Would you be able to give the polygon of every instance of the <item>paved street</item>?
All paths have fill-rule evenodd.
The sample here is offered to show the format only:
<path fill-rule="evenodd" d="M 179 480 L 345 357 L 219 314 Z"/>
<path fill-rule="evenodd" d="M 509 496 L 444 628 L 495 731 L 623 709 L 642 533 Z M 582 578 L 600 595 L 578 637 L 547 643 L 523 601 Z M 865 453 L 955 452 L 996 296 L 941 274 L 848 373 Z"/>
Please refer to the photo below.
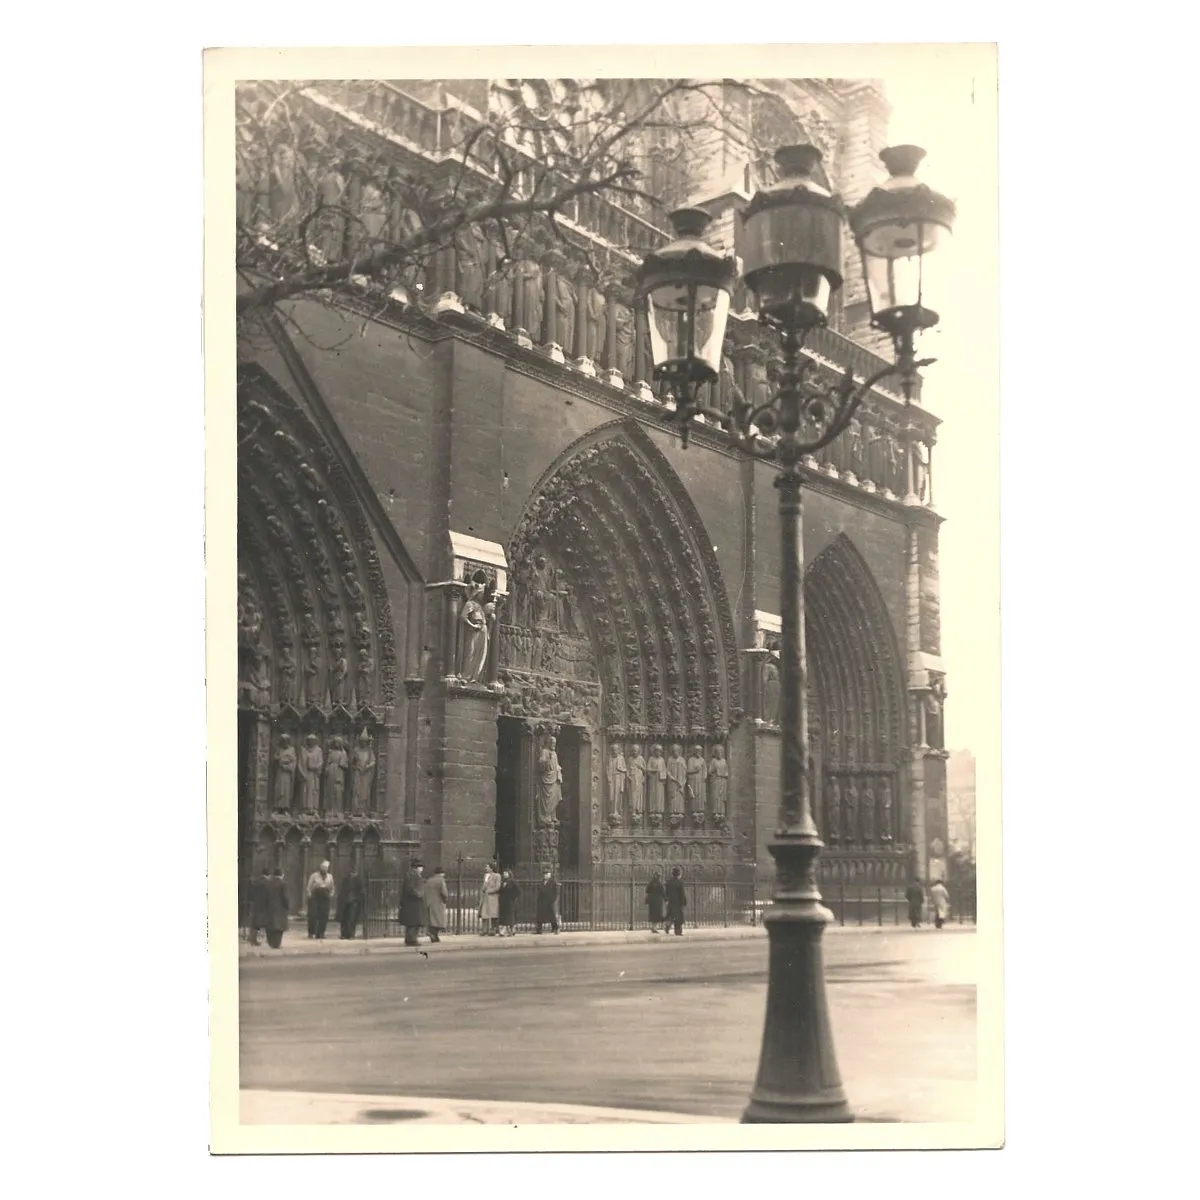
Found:
<path fill-rule="evenodd" d="M 766 939 L 722 942 L 684 939 L 645 945 L 576 946 L 543 938 L 537 950 L 507 945 L 441 956 L 404 953 L 342 957 L 245 958 L 240 962 L 243 1089 L 419 1096 L 647 1109 L 737 1120 L 756 1072 L 765 1001 Z M 970 1119 L 975 1093 L 975 934 L 967 929 L 851 933 L 825 938 L 829 992 L 841 1073 L 859 1120 L 945 1121 Z"/>

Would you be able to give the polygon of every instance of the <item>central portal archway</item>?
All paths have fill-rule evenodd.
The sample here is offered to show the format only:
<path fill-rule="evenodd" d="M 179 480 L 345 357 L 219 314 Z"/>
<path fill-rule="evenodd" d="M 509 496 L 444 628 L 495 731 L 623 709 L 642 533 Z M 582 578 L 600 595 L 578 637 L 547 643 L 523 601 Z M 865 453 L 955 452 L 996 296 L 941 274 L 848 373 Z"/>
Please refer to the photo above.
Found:
<path fill-rule="evenodd" d="M 710 770 L 713 762 L 727 763 L 731 715 L 741 703 L 732 615 L 718 564 L 694 504 L 662 454 L 636 425 L 618 422 L 595 431 L 569 448 L 540 480 L 507 548 L 513 589 L 500 637 L 500 678 L 505 688 L 502 715 L 522 723 L 499 731 L 501 793 L 513 799 L 498 803 L 498 831 L 524 861 L 548 861 L 620 873 L 644 862 L 680 860 L 695 864 L 695 874 L 720 873 L 731 858 L 727 767 Z M 556 794 L 546 755 L 552 737 L 562 779 Z"/>

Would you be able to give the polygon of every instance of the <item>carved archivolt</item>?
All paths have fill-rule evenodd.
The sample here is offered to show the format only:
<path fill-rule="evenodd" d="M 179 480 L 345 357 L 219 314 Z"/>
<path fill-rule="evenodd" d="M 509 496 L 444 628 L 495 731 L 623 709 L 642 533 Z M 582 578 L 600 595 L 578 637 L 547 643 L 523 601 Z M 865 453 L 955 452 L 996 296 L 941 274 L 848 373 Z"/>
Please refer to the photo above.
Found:
<path fill-rule="evenodd" d="M 391 610 L 381 565 L 370 526 L 341 463 L 302 409 L 262 373 L 248 368 L 240 378 L 238 398 L 238 519 L 240 703 L 263 710 L 285 704 L 323 709 L 387 706 L 395 700 L 396 660 Z"/>
<path fill-rule="evenodd" d="M 555 630 L 568 652 L 584 635 L 590 642 L 603 701 L 602 722 L 609 733 L 658 734 L 672 738 L 723 737 L 741 700 L 731 612 L 718 566 L 691 500 L 657 450 L 639 433 L 609 427 L 590 436 L 565 456 L 536 492 L 512 537 L 508 553 L 514 577 L 514 627 L 502 629 L 501 659 L 507 687 L 524 671 L 546 670 L 549 659 L 516 665 L 545 645 L 546 629 L 536 628 L 549 603 L 567 606 L 556 611 L 560 624 L 573 615 L 575 626 Z M 563 598 L 547 601 L 549 577 L 557 579 Z M 563 662 L 553 669 L 570 677 Z"/>
<path fill-rule="evenodd" d="M 904 839 L 899 810 L 901 770 L 906 742 L 903 736 L 904 696 L 900 660 L 886 607 L 867 565 L 845 535 L 841 535 L 817 557 L 806 575 L 805 588 L 807 656 L 810 668 L 810 721 L 815 749 L 823 768 L 820 803 L 823 835 L 831 846 L 893 848 Z"/>

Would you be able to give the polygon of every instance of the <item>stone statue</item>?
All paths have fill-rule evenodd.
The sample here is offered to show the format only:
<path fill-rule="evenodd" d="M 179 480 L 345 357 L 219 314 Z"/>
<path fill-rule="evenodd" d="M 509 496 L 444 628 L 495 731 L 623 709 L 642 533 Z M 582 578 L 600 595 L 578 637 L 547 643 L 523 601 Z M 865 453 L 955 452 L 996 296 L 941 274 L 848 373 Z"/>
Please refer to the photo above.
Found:
<path fill-rule="evenodd" d="M 495 610 L 494 599 L 494 585 L 488 582 L 482 572 L 477 572 L 475 576 L 460 616 L 460 652 L 461 664 L 459 673 L 464 680 L 478 683 L 483 677 L 487 662 L 490 636 L 489 621 Z"/>
<path fill-rule="evenodd" d="M 270 703 L 271 679 L 268 651 L 260 645 L 252 647 L 247 653 L 248 668 L 241 687 L 247 702 L 254 707 L 265 707 Z"/>
<path fill-rule="evenodd" d="M 294 699 L 294 679 L 296 671 L 296 661 L 294 647 L 290 642 L 284 642 L 278 648 L 278 673 L 280 685 L 280 695 L 282 700 L 287 701 Z"/>
<path fill-rule="evenodd" d="M 321 774 L 324 763 L 324 754 L 315 734 L 308 734 L 299 755 L 299 768 L 301 783 L 301 808 L 307 811 L 317 811 L 320 806 L 320 786 Z"/>
<path fill-rule="evenodd" d="M 366 250 L 371 253 L 379 249 L 388 220 L 388 206 L 379 182 L 374 179 L 368 179 L 363 184 L 360 202 L 360 215 L 367 243 Z"/>
<path fill-rule="evenodd" d="M 664 808 L 665 787 L 667 776 L 667 766 L 663 754 L 663 747 L 659 744 L 654 744 L 651 748 L 651 755 L 647 764 L 647 787 L 646 806 L 651 824 L 656 826 L 662 823 Z"/>
<path fill-rule="evenodd" d="M 765 657 L 762 668 L 762 720 L 769 725 L 779 725 L 780 689 L 779 657 L 777 649 L 772 647 L 771 652 Z"/>
<path fill-rule="evenodd" d="M 343 811 L 346 773 L 349 766 L 349 759 L 343 738 L 338 735 L 331 737 L 325 765 L 325 809 L 337 812 Z"/>
<path fill-rule="evenodd" d="M 515 275 L 516 285 L 521 289 L 523 326 L 527 334 L 535 341 L 540 341 L 541 337 L 544 306 L 544 288 L 541 267 L 535 262 L 523 260 L 517 264 Z"/>
<path fill-rule="evenodd" d="M 539 753 L 537 766 L 536 809 L 537 825 L 542 828 L 549 828 L 558 825 L 557 811 L 562 800 L 562 771 L 556 751 L 556 738 L 550 737 Z"/>
<path fill-rule="evenodd" d="M 310 704 L 318 704 L 320 700 L 319 689 L 320 674 L 322 663 L 321 647 L 318 641 L 311 641 L 306 644 L 305 667 L 305 699 Z"/>
<path fill-rule="evenodd" d="M 606 342 L 608 299 L 597 287 L 593 286 L 588 289 L 583 318 L 585 322 L 584 354 L 594 363 L 599 363 L 604 355 Z"/>
<path fill-rule="evenodd" d="M 935 749 L 944 749 L 944 732 L 943 709 L 946 693 L 943 677 L 934 675 L 931 680 L 930 689 L 925 698 L 925 720 L 926 744 Z"/>
<path fill-rule="evenodd" d="M 344 704 L 346 700 L 346 687 L 349 669 L 344 647 L 338 646 L 335 650 L 336 656 L 331 664 L 330 671 L 330 692 L 332 704 Z"/>
<path fill-rule="evenodd" d="M 868 846 L 874 845 L 876 840 L 876 823 L 875 796 L 872 788 L 868 784 L 864 784 L 861 795 L 861 813 L 862 835 L 864 844 Z"/>
<path fill-rule="evenodd" d="M 682 747 L 676 744 L 671 747 L 671 755 L 666 764 L 667 812 L 672 824 L 677 824 L 682 821 L 685 811 L 688 770 L 687 763 L 682 754 Z"/>
<path fill-rule="evenodd" d="M 893 812 L 892 787 L 890 781 L 884 779 L 881 784 L 880 807 L 881 812 L 880 821 L 880 840 L 885 844 L 889 844 L 894 840 L 893 829 Z"/>
<path fill-rule="evenodd" d="M 856 417 L 850 421 L 847 440 L 848 467 L 860 479 L 864 478 L 866 473 L 866 461 L 864 455 L 863 425 Z"/>
<path fill-rule="evenodd" d="M 917 496 L 923 503 L 929 500 L 930 451 L 924 442 L 912 442 L 911 447 L 914 464 L 914 485 Z"/>
<path fill-rule="evenodd" d="M 298 763 L 297 754 L 292 744 L 290 735 L 284 733 L 280 738 L 276 759 L 275 796 L 274 808 L 278 811 L 290 811 L 293 803 L 295 786 L 295 777 Z"/>
<path fill-rule="evenodd" d="M 336 170 L 330 170 L 321 179 L 318 185 L 318 204 L 324 209 L 310 228 L 309 239 L 315 238 L 310 247 L 326 266 L 342 261 L 346 218 L 341 210 L 346 181 Z"/>
<path fill-rule="evenodd" d="M 633 311 L 627 306 L 618 302 L 615 306 L 615 345 L 616 361 L 614 365 L 626 381 L 633 381 L 635 367 L 635 324 Z"/>
<path fill-rule="evenodd" d="M 422 223 L 419 216 L 413 209 L 409 208 L 397 197 L 392 200 L 389 219 L 389 236 L 394 243 L 401 244 L 416 236 L 422 230 Z M 403 260 L 397 272 L 397 282 L 411 293 L 413 300 L 419 299 L 424 280 L 424 269 L 420 257 L 420 251 L 414 251 L 412 256 Z"/>
<path fill-rule="evenodd" d="M 359 648 L 357 658 L 357 697 L 359 705 L 369 704 L 373 697 L 372 677 L 375 668 L 375 664 L 368 648 L 364 646 Z"/>
<path fill-rule="evenodd" d="M 371 807 L 373 777 L 376 761 L 370 736 L 365 730 L 359 736 L 352 757 L 351 766 L 353 773 L 353 802 L 355 811 L 369 811 Z"/>
<path fill-rule="evenodd" d="M 724 825 L 727 817 L 727 808 L 729 764 L 725 757 L 724 746 L 716 745 L 713 749 L 713 755 L 708 764 L 708 792 L 712 815 L 718 824 Z"/>
<path fill-rule="evenodd" d="M 459 298 L 469 307 L 477 311 L 482 311 L 485 268 L 487 253 L 486 242 L 482 234 L 474 225 L 461 227 L 454 235 L 454 246 L 457 269 L 457 286 Z"/>
<path fill-rule="evenodd" d="M 632 823 L 640 823 L 643 815 L 647 764 L 639 744 L 632 745 L 632 753 L 628 760 L 628 790 L 630 801 L 630 814 Z"/>
<path fill-rule="evenodd" d="M 536 628 L 548 626 L 559 629 L 561 623 L 561 596 L 559 592 L 556 572 L 548 563 L 544 555 L 540 554 L 535 557 L 532 580 L 530 612 L 532 625 Z"/>
<path fill-rule="evenodd" d="M 608 786 L 609 818 L 610 823 L 615 825 L 620 823 L 622 812 L 622 803 L 628 780 L 628 768 L 622 748 L 619 743 L 613 743 L 610 747 L 607 782 Z"/>
<path fill-rule="evenodd" d="M 702 824 L 706 811 L 706 797 L 707 765 L 703 755 L 703 748 L 699 745 L 693 745 L 686 761 L 686 798 L 694 823 Z"/>
<path fill-rule="evenodd" d="M 577 292 L 574 284 L 566 272 L 566 266 L 559 266 L 555 273 L 555 341 L 569 358 L 573 352 L 576 319 Z"/>
<path fill-rule="evenodd" d="M 827 781 L 826 792 L 827 798 L 825 809 L 828 824 L 827 835 L 830 845 L 837 845 L 841 840 L 841 805 L 840 784 L 838 778 L 830 776 Z"/>
<path fill-rule="evenodd" d="M 846 844 L 856 844 L 859 840 L 859 805 L 858 788 L 852 779 L 845 783 L 843 839 Z"/>

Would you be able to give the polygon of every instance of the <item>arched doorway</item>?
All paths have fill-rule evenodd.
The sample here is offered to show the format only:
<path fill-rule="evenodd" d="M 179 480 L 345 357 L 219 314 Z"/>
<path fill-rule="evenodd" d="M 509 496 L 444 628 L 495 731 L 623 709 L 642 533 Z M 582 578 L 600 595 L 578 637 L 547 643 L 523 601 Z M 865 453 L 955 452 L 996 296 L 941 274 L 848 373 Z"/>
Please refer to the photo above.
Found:
<path fill-rule="evenodd" d="M 902 665 L 886 606 L 867 564 L 844 533 L 818 554 L 805 576 L 807 658 L 809 666 L 810 730 L 817 821 L 826 849 L 821 858 L 822 880 L 872 886 L 903 884 L 908 865 L 905 714 Z"/>
<path fill-rule="evenodd" d="M 520 864 L 550 861 L 591 873 L 628 874 L 637 862 L 672 860 L 696 862 L 696 875 L 719 875 L 733 859 L 727 782 L 708 789 L 710 761 L 727 758 L 732 715 L 740 704 L 739 671 L 730 605 L 710 540 L 686 490 L 662 455 L 635 423 L 615 423 L 595 431 L 569 448 L 541 479 L 508 545 L 512 592 L 500 633 L 500 677 L 505 689 L 498 730 L 497 850 Z"/>

